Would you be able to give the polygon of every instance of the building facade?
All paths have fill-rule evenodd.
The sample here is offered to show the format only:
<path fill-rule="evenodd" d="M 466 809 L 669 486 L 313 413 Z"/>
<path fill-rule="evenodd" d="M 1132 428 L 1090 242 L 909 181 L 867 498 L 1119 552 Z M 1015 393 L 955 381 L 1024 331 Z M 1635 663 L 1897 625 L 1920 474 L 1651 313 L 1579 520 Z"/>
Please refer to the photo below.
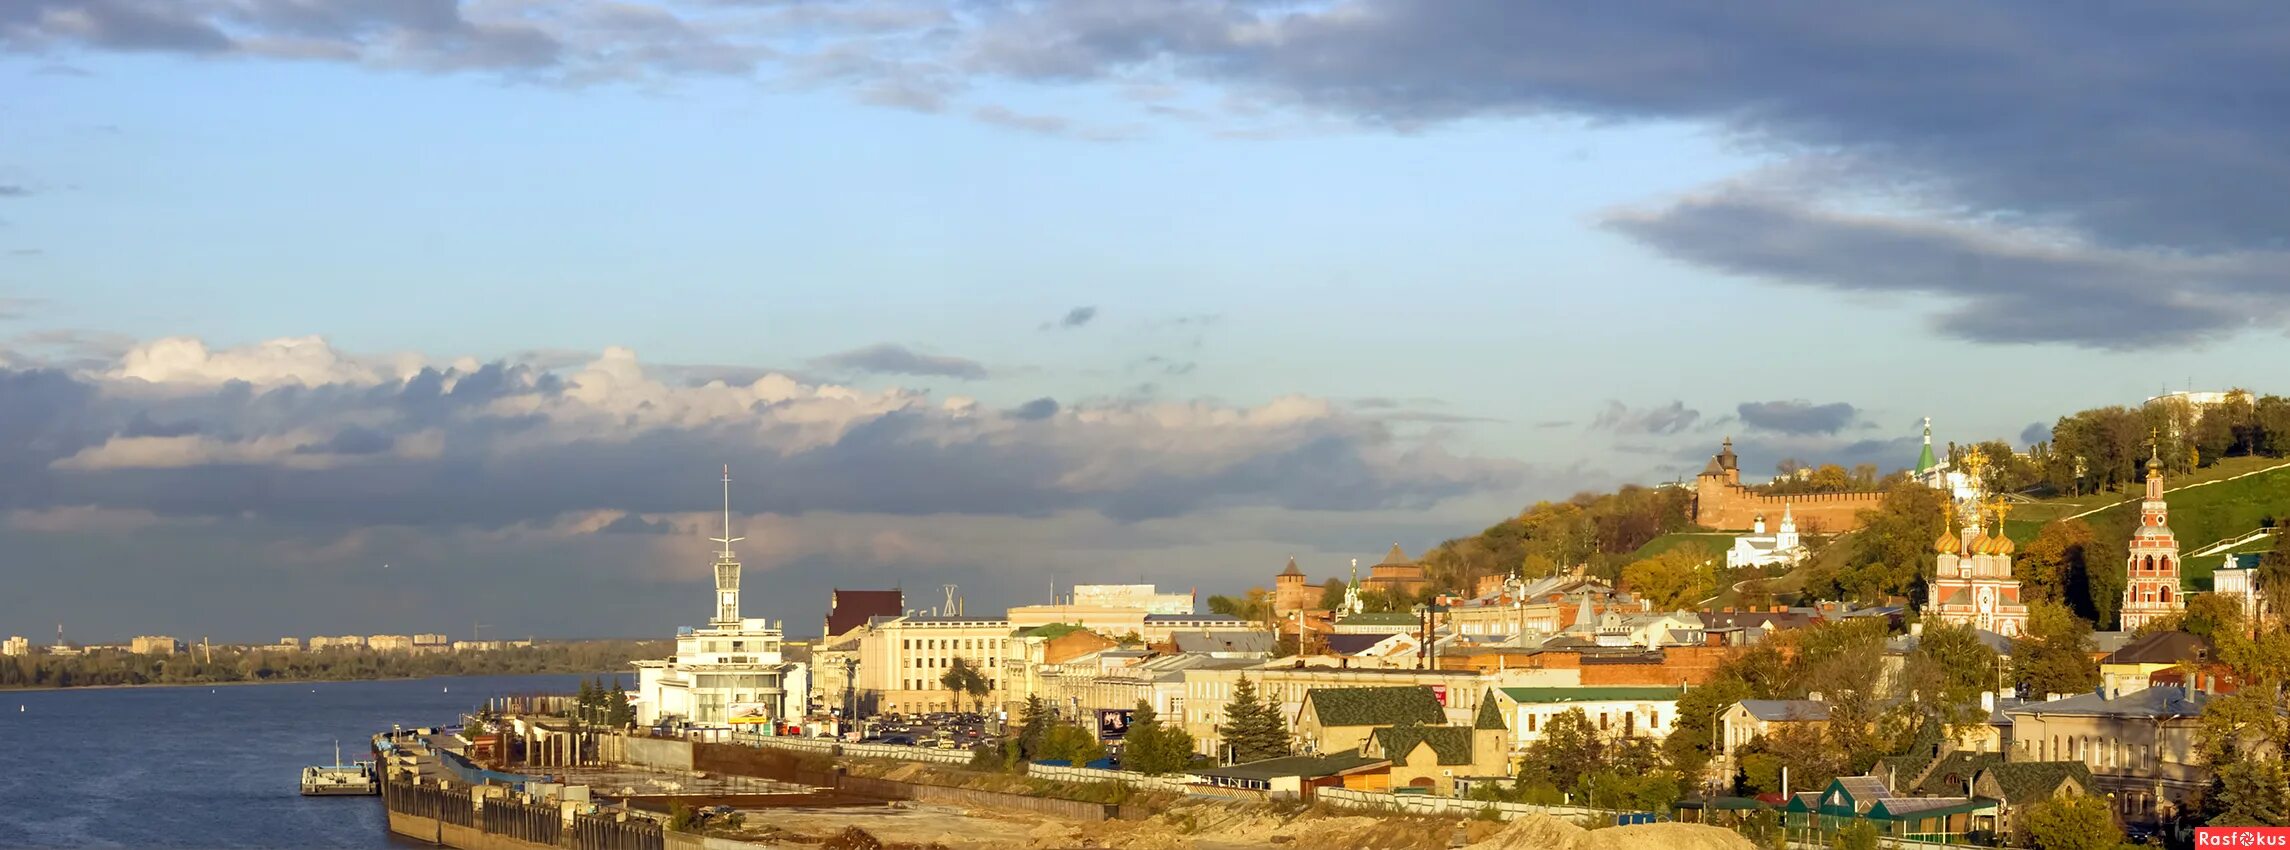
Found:
<path fill-rule="evenodd" d="M 27 637 L 21 636 L 12 636 L 0 643 L 0 656 L 13 657 L 29 656 L 30 652 L 30 645 Z"/>
<path fill-rule="evenodd" d="M 984 699 L 990 706 L 1004 701 L 1005 660 L 1014 636 L 1011 621 L 1001 617 L 938 616 L 915 615 L 879 621 L 861 633 L 858 655 L 858 690 L 863 712 L 908 714 L 966 710 L 979 697 L 951 692 L 942 681 L 957 661 L 979 672 L 990 688 Z"/>
<path fill-rule="evenodd" d="M 1754 517 L 1752 534 L 1735 538 L 1725 557 L 1727 569 L 1736 569 L 1794 565 L 1803 559 L 1807 552 L 1798 531 L 1790 501 L 1785 500 L 1779 525 L 1772 533 L 1768 534 L 1766 518 L 1762 513 Z"/>
<path fill-rule="evenodd" d="M 715 540 L 724 545 L 712 570 L 715 580 L 714 613 L 706 627 L 679 629 L 674 657 L 634 662 L 638 674 L 637 723 L 650 726 L 669 720 L 699 729 L 724 729 L 745 725 L 775 731 L 781 722 L 801 720 L 809 709 L 808 669 L 784 659 L 784 629 L 766 620 L 742 618 L 740 603 L 742 567 L 730 545 L 745 538 L 731 536 L 729 508 L 729 467 L 724 473 L 724 537 Z"/>
<path fill-rule="evenodd" d="M 2134 631 L 2149 621 L 2183 612 L 2185 606 L 2177 542 L 2167 523 L 2168 506 L 2164 498 L 2164 484 L 2161 461 L 2152 455 L 2147 465 L 2146 495 L 2141 504 L 2139 524 L 2128 545 L 2126 589 L 2120 609 L 2122 631 Z"/>
<path fill-rule="evenodd" d="M 2172 816 L 2196 797 L 2212 778 L 2198 745 L 2201 710 L 2208 700 L 2207 694 L 2172 686 L 2155 686 L 2136 691 L 2105 691 L 2046 702 L 2032 702 L 2008 710 L 2013 728 L 2009 757 L 2012 762 L 2079 761 L 2093 773 L 2093 791 L 2112 796 L 2118 814 L 2132 822 L 2151 822 Z"/>
<path fill-rule="evenodd" d="M 184 642 L 169 636 L 147 636 L 133 637 L 130 644 L 131 651 L 138 654 L 163 655 L 172 655 L 184 651 Z"/>

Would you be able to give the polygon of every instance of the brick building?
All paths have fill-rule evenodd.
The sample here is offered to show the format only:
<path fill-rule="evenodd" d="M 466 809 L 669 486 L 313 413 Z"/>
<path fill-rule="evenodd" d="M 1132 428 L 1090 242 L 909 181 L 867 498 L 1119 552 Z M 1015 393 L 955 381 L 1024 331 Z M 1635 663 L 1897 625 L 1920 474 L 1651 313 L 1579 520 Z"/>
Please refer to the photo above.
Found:
<path fill-rule="evenodd" d="M 1810 534 L 1833 534 L 1856 530 L 1859 526 L 1858 512 L 1881 507 L 1885 494 L 1876 492 L 1791 494 L 1783 497 L 1761 494 L 1741 484 L 1737 458 L 1728 437 L 1695 481 L 1694 522 L 1702 527 L 1723 530 L 1751 529 L 1761 515 L 1779 516 L 1788 510 L 1799 528 Z"/>

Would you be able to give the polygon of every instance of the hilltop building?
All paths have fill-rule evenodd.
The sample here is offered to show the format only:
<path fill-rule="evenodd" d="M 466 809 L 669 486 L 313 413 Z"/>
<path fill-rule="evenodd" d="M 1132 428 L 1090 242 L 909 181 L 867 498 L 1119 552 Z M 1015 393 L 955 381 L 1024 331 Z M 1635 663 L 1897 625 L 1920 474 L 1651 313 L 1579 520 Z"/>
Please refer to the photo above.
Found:
<path fill-rule="evenodd" d="M 1773 534 L 1768 534 L 1764 515 L 1760 514 L 1754 520 L 1752 534 L 1735 538 L 1732 547 L 1726 554 L 1727 569 L 1758 568 L 1777 565 L 1795 565 L 1808 553 L 1800 538 L 1789 501 L 1784 501 L 1782 515 L 1779 526 Z"/>
<path fill-rule="evenodd" d="M 1297 612 L 1311 609 L 1319 600 L 1307 576 L 1299 567 L 1294 557 L 1290 557 L 1284 570 L 1277 574 L 1274 579 L 1273 607 L 1276 615 L 1287 616 Z"/>
<path fill-rule="evenodd" d="M 1934 542 L 1937 563 L 1924 612 L 1939 619 L 2012 638 L 2021 635 L 2026 630 L 2029 608 L 2021 599 L 2021 584 L 2013 574 L 2011 561 L 2017 547 L 2003 532 L 2004 509 L 1998 504 L 1998 532 L 1991 537 L 1982 526 L 1985 517 L 1975 517 L 1975 524 L 1957 533 L 1946 531 Z"/>
<path fill-rule="evenodd" d="M 731 536 L 728 500 L 729 467 L 723 472 L 725 537 L 714 540 L 724 545 L 713 568 L 715 579 L 715 612 L 706 627 L 679 629 L 674 657 L 633 662 L 638 674 L 637 724 L 652 725 L 671 721 L 702 729 L 728 729 L 735 725 L 760 725 L 769 735 L 785 721 L 802 719 L 809 705 L 807 666 L 785 661 L 783 629 L 764 619 L 743 619 L 740 611 L 741 565 L 730 545 L 745 538 Z"/>
<path fill-rule="evenodd" d="M 1953 459 L 1938 459 L 1933 451 L 1931 418 L 1927 416 L 1924 421 L 1923 443 L 1919 457 L 1911 472 L 1912 478 L 1926 486 L 1947 494 L 1959 507 L 1976 505 L 1984 495 L 1978 476 L 1986 458 L 1977 458 L 1977 448 L 1966 459 L 1966 469 L 1959 469 Z"/>
<path fill-rule="evenodd" d="M 1106 608 L 1139 609 L 1150 615 L 1189 615 L 1195 612 L 1195 598 L 1193 594 L 1161 593 L 1153 584 L 1097 585 L 1076 584 L 1070 601 L 1075 606 Z"/>
<path fill-rule="evenodd" d="M 2168 524 L 2161 461 L 2152 454 L 2147 466 L 2146 494 L 2141 504 L 2140 522 L 2129 543 L 2126 590 L 2120 610 L 2121 629 L 2133 631 L 2150 620 L 2175 614 L 2184 610 L 2178 546 Z"/>
<path fill-rule="evenodd" d="M 1399 544 L 1394 543 L 1384 560 L 1371 567 L 1370 574 L 1363 584 L 1368 591 L 1381 590 L 1396 598 L 1411 599 L 1417 596 L 1429 582 L 1425 566 L 1408 557 Z"/>
<path fill-rule="evenodd" d="M 1729 436 L 1695 481 L 1695 501 L 1693 521 L 1702 527 L 1722 530 L 1751 528 L 1758 516 L 1783 513 L 1794 504 L 1804 524 L 1817 533 L 1839 533 L 1859 528 L 1858 512 L 1879 508 L 1885 496 L 1880 492 L 1823 493 L 1776 496 L 1756 492 L 1741 483 L 1737 458 Z"/>
<path fill-rule="evenodd" d="M 2237 554 L 2230 553 L 2224 556 L 2222 564 L 2213 571 L 2213 593 L 2236 600 L 2243 612 L 2245 623 L 2255 624 L 2262 612 L 2269 610 L 2255 580 L 2256 567 L 2263 556 L 2257 553 Z"/>

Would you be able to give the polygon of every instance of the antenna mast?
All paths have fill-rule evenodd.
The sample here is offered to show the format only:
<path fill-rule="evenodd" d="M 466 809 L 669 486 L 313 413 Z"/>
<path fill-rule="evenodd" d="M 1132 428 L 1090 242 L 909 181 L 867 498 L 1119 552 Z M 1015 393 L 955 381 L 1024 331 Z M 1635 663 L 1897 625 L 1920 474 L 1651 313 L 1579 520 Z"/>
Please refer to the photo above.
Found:
<path fill-rule="evenodd" d="M 730 480 L 728 464 L 723 467 L 722 481 L 723 491 L 723 520 L 724 536 L 719 538 L 710 538 L 712 542 L 722 543 L 721 559 L 727 561 L 733 559 L 734 555 L 731 549 L 731 543 L 741 541 L 744 537 L 732 537 L 729 515 L 729 486 Z"/>

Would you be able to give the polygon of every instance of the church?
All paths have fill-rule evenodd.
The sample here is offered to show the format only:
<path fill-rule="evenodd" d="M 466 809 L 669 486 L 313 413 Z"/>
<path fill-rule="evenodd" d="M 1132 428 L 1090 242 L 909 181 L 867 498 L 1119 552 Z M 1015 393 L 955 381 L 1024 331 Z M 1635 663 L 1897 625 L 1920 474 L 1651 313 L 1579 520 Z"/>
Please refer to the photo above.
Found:
<path fill-rule="evenodd" d="M 1726 554 L 1727 569 L 1755 568 L 1778 565 L 1796 565 L 1808 553 L 1798 533 L 1790 503 L 1784 502 L 1782 515 L 1778 530 L 1768 535 L 1765 517 L 1761 514 L 1754 519 L 1753 533 L 1735 538 L 1732 547 Z"/>
<path fill-rule="evenodd" d="M 2141 507 L 2139 524 L 2128 544 L 2125 593 L 2120 610 L 2120 627 L 2126 631 L 2135 630 L 2148 621 L 2176 615 L 2184 610 L 2185 604 L 2181 584 L 2181 566 L 2175 537 L 2167 524 L 2168 507 L 2164 497 L 2164 487 L 2161 461 L 2151 453 L 2147 466 L 2146 492 Z"/>
<path fill-rule="evenodd" d="M 2014 638 L 2025 632 L 2030 608 L 2022 601 L 2020 582 L 2013 576 L 2012 559 L 2017 547 L 2003 532 L 2003 519 L 2008 509 L 2000 502 L 1995 505 L 1998 532 L 1992 536 L 1984 529 L 1985 517 L 1976 506 L 1971 520 L 1960 533 L 1946 529 L 1933 545 L 1937 562 L 1924 611 L 1925 615 Z"/>

